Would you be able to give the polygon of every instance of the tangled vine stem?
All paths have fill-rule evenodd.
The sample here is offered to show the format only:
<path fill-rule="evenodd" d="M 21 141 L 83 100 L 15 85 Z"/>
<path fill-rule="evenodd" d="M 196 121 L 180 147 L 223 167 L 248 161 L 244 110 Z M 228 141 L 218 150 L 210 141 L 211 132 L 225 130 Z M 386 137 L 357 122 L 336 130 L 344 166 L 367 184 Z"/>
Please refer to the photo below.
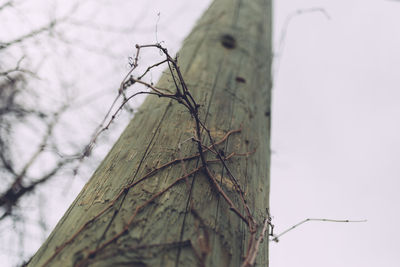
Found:
<path fill-rule="evenodd" d="M 210 131 L 200 119 L 199 114 L 199 105 L 191 94 L 184 80 L 178 64 L 178 58 L 171 57 L 166 48 L 157 43 L 148 45 L 136 45 L 136 56 L 130 59 L 130 70 L 121 82 L 118 92 L 118 96 L 114 101 L 105 118 L 92 138 L 85 154 L 89 154 L 99 135 L 109 127 L 118 114 L 129 100 L 140 94 L 148 94 L 171 99 L 185 107 L 190 114 L 195 123 L 195 136 L 190 139 L 197 144 L 197 153 L 190 156 L 177 158 L 160 166 L 155 166 L 142 177 L 129 184 L 125 185 L 113 199 L 100 212 L 85 223 L 68 239 L 56 249 L 42 266 L 46 266 L 70 244 L 85 230 L 108 211 L 116 206 L 117 201 L 127 194 L 133 187 L 153 176 L 167 167 L 182 162 L 184 176 L 177 178 L 169 185 L 160 191 L 154 194 L 147 201 L 136 207 L 121 231 L 115 234 L 106 241 L 101 243 L 94 249 L 86 252 L 83 258 L 75 262 L 75 266 L 84 266 L 101 251 L 127 233 L 134 224 L 138 214 L 146 207 L 173 187 L 201 171 L 205 174 L 211 185 L 228 205 L 230 210 L 248 226 L 249 238 L 246 254 L 242 266 L 247 267 L 254 265 L 255 260 L 260 245 L 271 222 L 269 214 L 257 239 L 258 226 L 252 214 L 245 198 L 245 194 L 238 181 L 227 166 L 226 161 L 236 156 L 249 156 L 255 151 L 242 153 L 232 152 L 228 155 L 222 155 L 216 146 L 227 140 L 230 135 L 241 132 L 241 129 L 228 131 L 217 143 L 213 138 Z M 167 64 L 170 73 L 175 87 L 175 92 L 155 86 L 142 80 L 153 68 L 163 65 Z M 241 212 L 239 208 L 225 192 L 211 170 L 209 165 L 219 163 L 226 171 L 239 197 L 245 214 Z M 155 48 L 161 51 L 165 59 L 149 67 L 139 76 L 135 78 L 132 73 L 138 66 L 139 54 L 141 50 L 147 48 Z M 199 261 L 200 266 L 205 266 L 205 259 L 210 249 L 208 234 L 204 232 L 199 238 L 200 253 L 194 252 Z M 126 93 L 127 89 L 136 84 L 144 85 L 150 90 L 137 92 L 128 97 Z M 200 159 L 201 165 L 190 171 L 186 171 L 183 163 L 194 159 Z M 202 140 L 202 131 L 205 131 L 211 145 L 205 146 Z M 217 160 L 207 160 L 205 155 L 208 151 L 216 155 Z M 122 104 L 112 113 L 117 101 L 122 95 L 123 99 Z M 204 224 L 191 204 L 191 213 Z M 148 246 L 140 246 L 144 248 Z"/>

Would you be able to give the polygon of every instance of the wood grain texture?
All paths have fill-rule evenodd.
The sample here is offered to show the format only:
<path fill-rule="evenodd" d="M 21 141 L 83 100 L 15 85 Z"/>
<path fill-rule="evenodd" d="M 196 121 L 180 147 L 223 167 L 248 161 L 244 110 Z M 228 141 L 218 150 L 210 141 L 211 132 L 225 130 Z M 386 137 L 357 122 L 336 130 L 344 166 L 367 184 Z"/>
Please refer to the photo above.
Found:
<path fill-rule="evenodd" d="M 222 138 L 228 131 L 241 128 L 242 132 L 233 134 L 218 147 L 226 155 L 232 152 L 242 153 L 256 151 L 246 157 L 234 157 L 226 163 L 246 193 L 246 198 L 254 217 L 261 226 L 269 204 L 270 120 L 271 78 L 270 74 L 271 56 L 271 0 L 215 0 L 185 40 L 179 55 L 179 65 L 189 89 L 200 106 L 200 118 L 210 130 L 215 140 Z M 27 266 L 78 266 L 88 253 L 101 246 L 122 230 L 137 207 L 168 186 L 185 173 L 201 165 L 197 159 L 180 164 L 170 166 L 124 193 L 111 208 L 91 223 L 71 241 L 71 236 L 109 204 L 124 186 L 141 178 L 150 170 L 176 158 L 196 154 L 197 148 L 193 141 L 185 141 L 195 136 L 193 120 L 187 110 L 171 100 L 149 96 L 121 136 L 49 237 Z M 86 261 L 85 266 L 240 266 L 246 253 L 248 236 L 247 226 L 229 208 L 226 202 L 219 195 L 202 172 L 197 172 L 184 182 L 180 182 L 140 211 L 126 233 Z M 212 171 L 226 193 L 243 212 L 243 207 L 239 197 L 221 164 L 211 164 Z M 261 246 L 256 262 L 256 266 L 268 266 L 268 244 L 266 240 Z M 158 83 L 158 87 L 175 89 L 170 74 L 165 73 Z M 191 211 L 189 203 L 193 203 L 193 208 L 197 213 L 196 217 Z M 204 142 L 210 144 L 204 131 Z M 216 159 L 208 151 L 208 159 Z M 204 253 L 204 263 L 198 258 Z M 64 243 L 64 248 L 55 254 Z"/>

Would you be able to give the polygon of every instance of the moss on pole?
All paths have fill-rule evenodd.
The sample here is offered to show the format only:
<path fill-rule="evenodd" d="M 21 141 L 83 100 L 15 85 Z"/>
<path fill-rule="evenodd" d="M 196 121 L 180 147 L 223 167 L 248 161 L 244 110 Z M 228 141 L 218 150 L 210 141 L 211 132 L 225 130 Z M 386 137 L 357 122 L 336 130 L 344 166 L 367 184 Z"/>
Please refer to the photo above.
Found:
<path fill-rule="evenodd" d="M 270 126 L 271 78 L 271 0 L 215 0 L 199 21 L 184 42 L 177 63 L 189 91 L 198 105 L 198 118 L 205 127 L 197 134 L 195 117 L 174 99 L 149 96 L 114 146 L 44 244 L 30 261 L 27 266 L 251 266 L 255 260 L 255 266 L 268 266 L 268 241 L 259 242 L 269 204 Z M 171 73 L 164 73 L 156 87 L 177 90 Z M 207 174 L 199 154 L 199 144 L 203 145 L 204 159 L 207 163 Z M 207 129 L 215 142 L 210 140 Z"/>

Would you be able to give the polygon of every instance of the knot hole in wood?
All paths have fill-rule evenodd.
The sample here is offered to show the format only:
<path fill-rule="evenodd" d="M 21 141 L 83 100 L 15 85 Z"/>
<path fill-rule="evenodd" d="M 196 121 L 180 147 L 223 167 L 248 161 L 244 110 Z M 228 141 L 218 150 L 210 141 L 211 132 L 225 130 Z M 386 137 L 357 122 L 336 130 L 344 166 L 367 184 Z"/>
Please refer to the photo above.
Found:
<path fill-rule="evenodd" d="M 232 49 L 236 48 L 236 40 L 232 35 L 228 34 L 223 34 L 220 39 L 221 43 L 224 47 L 228 49 Z"/>

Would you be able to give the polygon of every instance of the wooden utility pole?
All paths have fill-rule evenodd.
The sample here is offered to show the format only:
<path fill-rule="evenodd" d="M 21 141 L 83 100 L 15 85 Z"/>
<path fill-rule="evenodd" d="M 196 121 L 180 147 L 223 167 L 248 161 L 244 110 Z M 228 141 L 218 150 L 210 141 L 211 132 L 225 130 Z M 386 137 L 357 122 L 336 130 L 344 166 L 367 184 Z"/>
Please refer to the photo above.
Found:
<path fill-rule="evenodd" d="M 176 99 L 149 96 L 114 146 L 44 244 L 30 261 L 27 266 L 230 266 L 268 266 L 268 237 L 260 243 L 269 204 L 270 126 L 271 74 L 271 0 L 215 0 L 186 39 L 180 52 L 177 63 L 194 104 L 191 112 Z M 163 74 L 156 88 L 167 88 L 172 92 L 176 92 L 176 79 L 171 72 Z M 177 85 L 183 91 L 181 79 Z"/>

